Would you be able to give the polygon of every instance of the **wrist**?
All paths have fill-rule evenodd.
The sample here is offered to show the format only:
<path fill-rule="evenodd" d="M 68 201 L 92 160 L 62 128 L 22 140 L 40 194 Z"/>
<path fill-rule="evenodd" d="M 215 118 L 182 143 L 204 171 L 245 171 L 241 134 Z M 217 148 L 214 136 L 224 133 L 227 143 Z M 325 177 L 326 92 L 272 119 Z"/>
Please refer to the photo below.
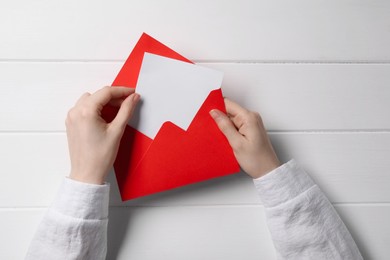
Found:
<path fill-rule="evenodd" d="M 105 180 L 105 177 L 103 177 L 100 175 L 96 173 L 90 173 L 75 171 L 71 171 L 69 178 L 73 180 L 85 183 L 92 184 L 100 185 L 104 184 Z"/>
<path fill-rule="evenodd" d="M 277 168 L 281 166 L 281 164 L 278 158 L 276 157 L 265 160 L 262 161 L 262 162 L 256 170 L 249 174 L 253 179 L 256 179 L 266 175 L 271 172 Z"/>

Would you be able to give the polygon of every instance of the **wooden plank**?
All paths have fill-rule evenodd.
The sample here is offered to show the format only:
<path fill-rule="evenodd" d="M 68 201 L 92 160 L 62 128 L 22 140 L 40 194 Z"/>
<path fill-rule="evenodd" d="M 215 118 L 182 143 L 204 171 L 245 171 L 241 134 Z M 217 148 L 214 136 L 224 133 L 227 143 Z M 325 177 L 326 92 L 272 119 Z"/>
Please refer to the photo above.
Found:
<path fill-rule="evenodd" d="M 84 92 L 93 92 L 106 85 L 111 85 L 112 81 L 119 70 L 121 66 L 118 62 L 114 64 L 110 63 L 99 65 L 84 63 L 6 63 L 0 63 L 0 68 L 4 69 L 0 78 L 1 93 L 0 98 L 0 106 L 2 113 L 0 114 L 1 130 L 6 131 L 64 131 L 66 114 Z"/>
<path fill-rule="evenodd" d="M 321 134 L 275 133 L 270 135 L 282 162 L 294 158 L 305 168 L 333 202 L 390 202 L 390 176 L 389 172 L 390 166 L 390 133 L 380 133 L 373 134 L 363 133 L 325 133 Z M 46 206 L 50 204 L 63 177 L 69 173 L 69 161 L 65 134 L 0 134 L 0 158 L 2 158 L 2 180 L 5 184 L 0 191 L 0 207 Z M 259 199 L 250 178 L 242 174 L 217 179 L 134 200 L 123 204 L 120 200 L 119 194 L 115 179 L 112 173 L 109 179 L 111 186 L 111 205 L 125 206 L 134 205 L 205 205 L 228 204 L 259 204 Z"/>
<path fill-rule="evenodd" d="M 342 133 L 338 134 L 325 133 L 321 134 L 277 134 L 271 135 L 273 143 L 278 154 L 282 159 L 288 158 L 295 158 L 312 177 L 329 198 L 332 202 L 390 202 L 390 193 L 388 192 L 390 185 L 389 163 L 390 147 L 390 137 L 389 133 L 379 133 L 375 134 L 363 133 Z M 361 197 L 359 194 L 365 194 Z"/>
<path fill-rule="evenodd" d="M 390 87 L 390 65 L 375 65 L 371 64 L 349 65 L 325 64 L 236 64 L 228 63 L 218 64 L 214 63 L 202 64 L 225 72 L 223 87 L 225 95 L 253 110 L 261 112 L 268 130 L 327 130 L 331 129 L 345 130 L 351 129 L 355 130 L 390 129 Z M 67 63 L 17 62 L 0 62 L 0 70 L 3 74 L 0 78 L 0 110 L 0 131 L 65 131 L 64 121 L 66 114 L 82 93 L 88 91 L 92 92 L 105 85 L 110 85 L 121 66 L 121 62 L 95 63 L 71 62 Z"/>
<path fill-rule="evenodd" d="M 319 65 L 307 64 L 286 64 L 282 65 L 262 64 L 209 64 L 225 73 L 223 88 L 225 95 L 235 100 L 249 109 L 260 112 L 269 130 L 334 130 L 357 129 L 361 130 L 382 129 L 390 129 L 390 92 L 390 65 L 349 65 L 323 64 Z"/>
<path fill-rule="evenodd" d="M 276 259 L 272 242 L 266 224 L 262 206 L 210 207 L 131 207 L 111 208 L 108 235 L 108 259 L 159 259 L 164 258 L 173 259 Z M 390 205 L 368 205 L 362 204 L 360 205 L 337 205 L 336 209 L 348 227 L 365 259 L 386 260 L 389 254 L 390 231 L 386 226 L 390 217 Z M 43 209 L 0 209 L 0 242 L 4 245 L 0 253 L 0 259 L 23 259 L 30 241 L 43 214 Z"/>
<path fill-rule="evenodd" d="M 2 169 L 1 174 L 4 185 L 0 192 L 0 207 L 14 207 L 50 205 L 64 176 L 69 174 L 70 170 L 70 162 L 67 147 L 66 135 L 62 134 L 49 134 L 28 135 L 12 134 L 0 134 L 0 157 L 2 161 Z"/>
<path fill-rule="evenodd" d="M 8 209 L 0 208 L 0 227 L 2 231 L 0 234 L 0 241 L 1 245 L 0 256 L 1 259 L 24 259 L 27 252 L 28 247 L 43 216 L 45 210 L 39 209 Z"/>
<path fill-rule="evenodd" d="M 388 29 L 390 25 L 390 3 L 385 0 L 326 1 L 298 0 L 293 2 L 286 0 L 253 0 L 231 1 L 217 0 L 213 1 L 201 0 L 191 3 L 175 0 L 160 1 L 152 0 L 133 2 L 124 0 L 112 2 L 81 1 L 73 0 L 67 1 L 22 0 L 5 2 L 0 10 L 0 34 L 2 38 L 0 45 L 0 59 L 101 60 L 125 59 L 141 33 L 146 31 L 190 58 L 198 60 L 265 60 L 269 61 L 282 60 L 301 60 L 322 61 L 333 60 L 360 61 L 390 61 L 390 33 Z"/>
<path fill-rule="evenodd" d="M 355 240 L 364 259 L 386 260 L 390 253 L 389 245 L 390 243 L 390 230 L 389 226 L 390 212 L 390 208 L 389 204 L 380 205 L 382 204 L 360 204 L 356 205 L 336 205 L 335 207 Z"/>
<path fill-rule="evenodd" d="M 163 207 L 149 208 L 142 207 L 140 208 L 113 208 L 110 213 L 111 217 L 108 236 L 112 246 L 108 253 L 108 259 L 156 259 L 161 257 L 169 259 L 276 259 L 271 239 L 265 225 L 265 216 L 261 210 L 248 207 L 231 208 L 195 207 Z"/>

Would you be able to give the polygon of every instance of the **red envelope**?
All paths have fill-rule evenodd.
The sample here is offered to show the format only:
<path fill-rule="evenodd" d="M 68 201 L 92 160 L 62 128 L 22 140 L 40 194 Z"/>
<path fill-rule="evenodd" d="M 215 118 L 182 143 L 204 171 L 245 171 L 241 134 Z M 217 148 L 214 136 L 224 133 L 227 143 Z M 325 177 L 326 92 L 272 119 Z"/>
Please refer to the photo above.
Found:
<path fill-rule="evenodd" d="M 235 173 L 239 171 L 239 167 L 232 150 L 227 140 L 220 131 L 209 114 L 210 109 L 216 108 L 225 112 L 224 102 L 221 89 L 211 91 L 186 131 L 169 122 L 163 124 L 153 140 L 127 124 L 114 166 L 116 176 L 121 196 L 123 201 L 147 195 L 210 179 Z M 144 33 L 139 40 L 114 81 L 112 86 L 121 86 L 136 87 L 136 85 L 144 54 L 146 52 L 191 63 L 191 61 Z M 113 108 L 107 107 L 104 111 L 104 117 L 110 121 L 116 113 Z"/>

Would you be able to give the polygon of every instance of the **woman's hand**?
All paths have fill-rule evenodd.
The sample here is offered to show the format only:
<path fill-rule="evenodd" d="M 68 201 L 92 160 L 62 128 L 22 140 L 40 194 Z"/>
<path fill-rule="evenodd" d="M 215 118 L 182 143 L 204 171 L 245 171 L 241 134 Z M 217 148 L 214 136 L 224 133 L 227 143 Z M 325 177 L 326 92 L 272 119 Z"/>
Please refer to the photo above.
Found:
<path fill-rule="evenodd" d="M 71 165 L 71 169 L 70 178 L 79 181 L 94 184 L 100 184 L 104 183 L 106 177 L 115 160 L 119 147 L 120 141 L 127 123 L 131 117 L 135 107 L 140 97 L 138 94 L 134 93 L 134 89 L 123 87 L 104 87 L 93 94 L 87 93 L 81 96 L 74 107 L 69 111 L 66 120 L 66 126 Z M 104 106 L 109 103 L 112 105 L 120 107 L 118 113 L 111 123 L 107 123 L 101 116 L 101 112 Z"/>
<path fill-rule="evenodd" d="M 275 153 L 264 126 L 261 118 L 259 114 L 254 112 L 249 111 L 243 108 L 236 103 L 230 100 L 225 98 L 225 104 L 227 112 L 227 115 L 216 109 L 210 111 L 210 114 L 213 118 L 222 132 L 228 140 L 232 148 L 236 158 L 242 169 L 253 178 L 258 178 L 280 166 L 280 163 Z"/>

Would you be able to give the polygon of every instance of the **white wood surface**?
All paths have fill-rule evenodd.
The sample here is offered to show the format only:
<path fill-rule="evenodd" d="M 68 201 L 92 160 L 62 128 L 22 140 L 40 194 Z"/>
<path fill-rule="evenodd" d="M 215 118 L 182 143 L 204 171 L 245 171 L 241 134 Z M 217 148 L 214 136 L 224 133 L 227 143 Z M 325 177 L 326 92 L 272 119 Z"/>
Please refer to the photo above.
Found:
<path fill-rule="evenodd" d="M 45 208 L 49 206 L 64 175 L 70 171 L 64 122 L 67 111 L 84 91 L 92 92 L 111 83 L 142 32 L 147 32 L 189 58 L 203 65 L 221 70 L 225 73 L 223 86 L 224 94 L 251 109 L 261 112 L 277 152 L 284 162 L 293 157 L 307 170 L 333 203 L 355 239 L 365 259 L 384 260 L 390 256 L 390 165 L 390 2 L 385 0 L 252 0 L 232 1 L 216 0 L 182 1 L 178 0 L 108 1 L 15 0 L 0 2 L 0 175 L 3 186 L 0 190 L 0 259 L 22 259 Z M 263 211 L 251 180 L 241 173 L 121 204 L 113 175 L 108 179 L 112 184 L 108 259 L 276 259 L 265 221 Z"/>
<path fill-rule="evenodd" d="M 282 161 L 286 161 L 292 158 L 296 159 L 311 175 L 316 182 L 324 191 L 332 202 L 342 203 L 375 202 L 390 202 L 390 191 L 389 187 L 390 179 L 390 133 L 310 133 L 271 133 L 271 138 Z M 63 177 L 69 173 L 69 161 L 65 134 L 59 133 L 49 134 L 0 134 L 0 154 L 3 169 L 9 169 L 9 173 L 3 174 L 2 181 L 11 185 L 5 185 L 0 192 L 0 207 L 10 207 L 49 206 L 52 199 Z M 108 181 L 112 184 L 111 193 L 111 205 L 123 206 L 136 205 L 211 205 L 228 204 L 259 204 L 259 200 L 255 191 L 252 181 L 243 173 L 189 186 L 125 203 L 121 202 L 115 179 L 112 173 Z"/>
<path fill-rule="evenodd" d="M 200 0 L 193 2 L 176 0 L 116 1 L 85 1 L 71 0 L 65 1 L 27 0 L 3 1 L 0 11 L 0 59 L 19 59 L 102 60 L 123 60 L 128 54 L 138 37 L 144 31 L 156 37 L 192 59 L 200 60 L 251 61 L 255 60 L 330 61 L 340 60 L 349 61 L 390 61 L 390 33 L 388 29 L 390 25 L 390 2 L 385 0 L 295 0 L 244 0 L 236 1 L 214 0 Z"/>
<path fill-rule="evenodd" d="M 201 64 L 224 72 L 223 90 L 225 95 L 253 110 L 260 111 L 269 130 L 370 130 L 374 129 L 385 130 L 390 129 L 390 110 L 389 106 L 390 94 L 390 64 L 384 64 L 268 64 L 213 63 Z M 2 91 L 0 98 L 0 109 L 7 112 L 0 113 L 0 131 L 65 131 L 64 120 L 69 109 L 83 92 L 92 92 L 105 85 L 110 85 L 121 67 L 123 62 L 85 62 L 0 62 L 0 87 Z M 14 103 L 17 95 L 19 105 Z"/>

